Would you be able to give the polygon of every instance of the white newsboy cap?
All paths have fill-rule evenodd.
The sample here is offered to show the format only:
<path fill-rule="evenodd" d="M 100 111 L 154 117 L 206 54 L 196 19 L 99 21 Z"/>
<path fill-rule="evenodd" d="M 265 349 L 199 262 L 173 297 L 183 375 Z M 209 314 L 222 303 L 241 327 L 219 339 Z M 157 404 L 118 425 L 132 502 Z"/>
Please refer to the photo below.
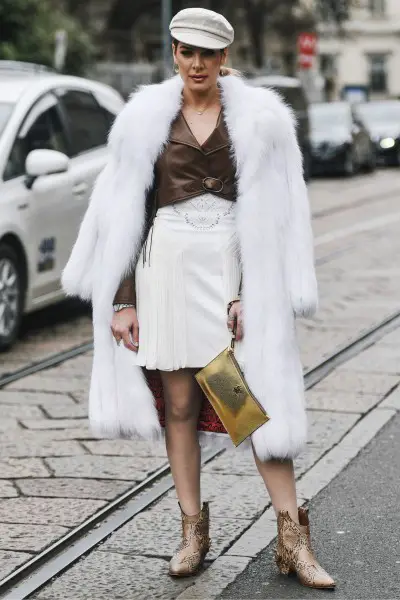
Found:
<path fill-rule="evenodd" d="M 187 8 L 177 13 L 173 18 L 169 27 L 172 37 L 178 41 L 194 47 L 210 49 L 223 49 L 230 45 L 234 39 L 234 29 L 227 19 L 220 14 L 210 10 L 201 8 Z"/>

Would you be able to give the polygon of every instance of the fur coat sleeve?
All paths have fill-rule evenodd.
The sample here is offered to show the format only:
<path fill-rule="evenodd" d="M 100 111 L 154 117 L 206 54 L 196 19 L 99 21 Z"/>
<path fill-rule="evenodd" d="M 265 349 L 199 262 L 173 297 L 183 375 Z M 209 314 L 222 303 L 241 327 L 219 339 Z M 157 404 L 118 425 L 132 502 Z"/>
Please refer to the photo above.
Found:
<path fill-rule="evenodd" d="M 291 110 L 285 107 L 286 117 L 283 121 L 285 134 L 278 150 L 280 167 L 285 175 L 285 183 L 287 187 L 288 201 L 288 222 L 286 238 L 286 261 L 287 285 L 294 314 L 298 317 L 312 318 L 318 307 L 318 294 L 314 255 L 314 244 L 307 187 L 304 180 L 302 155 L 298 144 L 295 128 L 295 119 Z"/>

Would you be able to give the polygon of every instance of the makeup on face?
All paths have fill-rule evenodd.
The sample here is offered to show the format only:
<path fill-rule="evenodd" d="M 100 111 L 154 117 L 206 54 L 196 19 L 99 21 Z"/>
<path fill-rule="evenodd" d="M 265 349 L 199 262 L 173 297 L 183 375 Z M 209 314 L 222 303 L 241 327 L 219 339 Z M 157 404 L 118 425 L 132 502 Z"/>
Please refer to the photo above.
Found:
<path fill-rule="evenodd" d="M 221 67 L 225 62 L 225 53 L 218 50 L 214 50 L 192 47 L 185 44 L 179 43 L 174 49 L 175 60 L 178 65 L 182 77 L 190 86 L 199 89 L 203 89 L 216 82 Z"/>

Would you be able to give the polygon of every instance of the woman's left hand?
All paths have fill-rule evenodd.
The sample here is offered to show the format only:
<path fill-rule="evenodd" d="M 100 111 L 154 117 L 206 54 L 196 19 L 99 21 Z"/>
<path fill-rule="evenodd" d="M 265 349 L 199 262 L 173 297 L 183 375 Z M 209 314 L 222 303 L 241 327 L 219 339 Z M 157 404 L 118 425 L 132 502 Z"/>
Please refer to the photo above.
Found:
<path fill-rule="evenodd" d="M 242 310 L 242 306 L 240 301 L 235 301 L 232 305 L 229 312 L 227 322 L 228 329 L 233 332 L 235 326 L 236 328 L 235 341 L 240 341 L 243 337 L 243 325 Z"/>

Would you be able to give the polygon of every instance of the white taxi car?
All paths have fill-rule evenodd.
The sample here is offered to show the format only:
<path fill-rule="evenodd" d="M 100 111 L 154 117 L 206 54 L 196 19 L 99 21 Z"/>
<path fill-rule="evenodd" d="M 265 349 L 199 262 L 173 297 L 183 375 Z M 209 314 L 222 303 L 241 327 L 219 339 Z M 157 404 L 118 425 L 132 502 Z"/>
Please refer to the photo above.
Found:
<path fill-rule="evenodd" d="M 64 298 L 60 283 L 61 273 L 67 261 L 89 198 L 95 178 L 105 164 L 107 153 L 106 144 L 108 132 L 115 117 L 125 102 L 112 87 L 90 80 L 61 75 L 34 64 L 0 62 L 0 350 L 9 347 L 17 337 L 22 315 L 47 306 Z"/>

